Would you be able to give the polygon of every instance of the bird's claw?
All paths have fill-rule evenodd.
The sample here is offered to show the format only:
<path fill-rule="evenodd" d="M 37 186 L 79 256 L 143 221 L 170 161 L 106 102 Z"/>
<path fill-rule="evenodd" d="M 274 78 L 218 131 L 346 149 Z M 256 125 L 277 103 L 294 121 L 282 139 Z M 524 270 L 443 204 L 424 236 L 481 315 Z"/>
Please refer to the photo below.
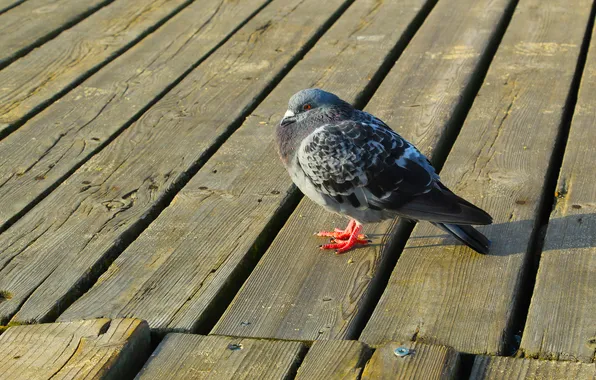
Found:
<path fill-rule="evenodd" d="M 350 238 L 351 234 L 342 230 L 337 229 L 336 228 L 334 232 L 324 231 L 323 231 L 313 234 L 320 237 L 330 237 L 331 239 L 338 240 L 347 240 Z M 365 240 L 368 239 L 368 236 L 364 234 L 358 234 L 357 238 L 361 240 Z"/>
<path fill-rule="evenodd" d="M 366 239 L 351 239 L 345 240 L 335 239 L 333 243 L 325 244 L 319 246 L 319 248 L 324 250 L 329 249 L 334 249 L 336 254 L 341 254 L 349 250 L 357 245 L 361 245 L 366 246 L 373 241 Z"/>
<path fill-rule="evenodd" d="M 335 228 L 333 232 L 323 231 L 315 234 L 318 236 L 331 238 L 330 243 L 321 245 L 318 247 L 321 249 L 332 249 L 336 250 L 336 254 L 340 254 L 345 252 L 357 245 L 367 245 L 371 242 L 365 234 L 361 234 L 362 225 L 352 218 L 345 230 Z"/>

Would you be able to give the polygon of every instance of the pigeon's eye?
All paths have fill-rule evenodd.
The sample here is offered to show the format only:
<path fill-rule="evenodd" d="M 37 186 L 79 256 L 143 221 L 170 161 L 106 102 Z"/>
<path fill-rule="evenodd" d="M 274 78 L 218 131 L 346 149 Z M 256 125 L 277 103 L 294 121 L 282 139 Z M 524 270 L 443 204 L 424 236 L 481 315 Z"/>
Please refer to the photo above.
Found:
<path fill-rule="evenodd" d="M 312 107 L 310 104 L 306 104 L 303 106 L 303 110 L 306 111 L 310 110 Z"/>

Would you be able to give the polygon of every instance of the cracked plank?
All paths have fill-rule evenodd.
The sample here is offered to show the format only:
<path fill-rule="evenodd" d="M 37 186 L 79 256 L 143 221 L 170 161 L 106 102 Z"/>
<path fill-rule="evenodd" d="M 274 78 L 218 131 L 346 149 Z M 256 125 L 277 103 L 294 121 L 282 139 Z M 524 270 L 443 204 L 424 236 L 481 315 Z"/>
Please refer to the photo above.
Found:
<path fill-rule="evenodd" d="M 120 379 L 132 377 L 139 369 L 150 353 L 150 333 L 146 322 L 135 319 L 99 319 L 73 322 L 18 326 L 9 327 L 0 337 L 0 379 L 26 379 L 31 380 L 85 378 Z"/>
<path fill-rule="evenodd" d="M 360 342 L 343 340 L 332 340 L 328 341 L 315 341 L 310 348 L 299 368 L 296 377 L 297 380 L 317 380 L 338 379 L 347 380 L 351 379 L 355 380 L 359 380 L 364 366 L 371 355 L 371 351 L 367 346 Z"/>
<path fill-rule="evenodd" d="M 5 12 L 0 15 L 0 60 L 0 67 L 4 66 L 30 49 L 50 38 L 103 6 L 112 2 L 114 0 L 29 0 Z M 15 0 L 1 2 L 0 9 L 14 5 Z"/>
<path fill-rule="evenodd" d="M 403 343 L 392 342 L 384 345 L 376 350 L 364 369 L 361 380 L 386 379 L 421 379 L 430 380 L 439 379 L 444 380 L 456 378 L 460 358 L 458 353 L 450 347 L 411 342 Z M 405 356 L 397 356 L 394 351 L 399 348 L 407 350 Z"/>
<path fill-rule="evenodd" d="M 470 380 L 507 380 L 511 379 L 526 380 L 544 379 L 555 380 L 566 380 L 570 379 L 581 380 L 592 380 L 596 379 L 596 367 L 592 364 L 578 363 L 574 362 L 522 359 L 505 357 L 477 356 L 474 361 Z"/>
<path fill-rule="evenodd" d="M 546 3 L 540 0 L 521 0 L 518 5 L 485 79 L 441 173 L 442 179 L 456 193 L 489 212 L 494 218 L 494 225 L 480 228 L 493 242 L 490 255 L 481 255 L 447 237 L 427 224 L 418 224 L 400 257 L 383 294 L 360 338 L 368 344 L 379 345 L 386 341 L 410 339 L 453 346 L 458 351 L 483 354 L 502 354 L 513 338 L 510 331 L 517 300 L 526 289 L 522 289 L 521 282 L 530 255 L 528 251 L 541 200 L 544 195 L 542 189 L 570 90 L 592 3 L 588 0 L 559 0 Z"/>
<path fill-rule="evenodd" d="M 593 33 L 568 140 L 558 182 L 556 204 L 550 218 L 526 325 L 522 336 L 521 349 L 525 356 L 547 359 L 594 361 L 596 354 L 596 262 L 596 178 L 594 174 L 596 130 L 596 108 L 593 103 L 596 92 L 596 35 Z"/>
<path fill-rule="evenodd" d="M 86 19 L 7 67 L 0 74 L 0 136 L 9 133 L 32 113 L 38 111 L 90 73 L 124 52 L 144 36 L 156 28 L 162 21 L 189 4 L 191 0 L 119 0 L 104 7 Z M 106 95 L 95 88 L 88 88 L 86 93 L 78 94 L 88 98 L 92 96 L 100 97 Z M 73 5 L 58 5 L 53 13 L 62 14 Z"/>
<path fill-rule="evenodd" d="M 315 231 L 326 230 L 335 226 L 346 226 L 346 218 L 329 212 L 307 199 L 303 199 L 213 330 L 216 334 L 304 340 L 355 339 L 362 329 L 363 319 L 369 312 L 369 303 L 392 256 L 398 240 L 392 237 L 394 221 L 364 225 L 365 232 L 374 238 L 371 246 L 354 250 L 340 256 L 317 248 L 325 240 L 312 235 Z M 428 153 L 439 144 L 443 135 L 448 133 L 466 89 L 473 84 L 475 73 L 511 1 L 507 0 L 441 0 L 436 5 L 368 104 L 366 110 L 386 121 L 393 128 Z M 271 160 L 279 160 L 274 155 Z"/>
<path fill-rule="evenodd" d="M 346 7 L 346 0 L 329 1 L 322 4 L 317 0 L 294 0 L 292 9 L 285 0 L 274 2 L 262 10 L 223 45 L 112 142 L 88 161 L 48 196 L 0 236 L 0 246 L 14 245 L 0 253 L 0 290 L 11 292 L 12 298 L 0 303 L 0 318 L 3 322 L 10 318 L 16 322 L 37 322 L 54 318 L 90 286 L 112 261 L 149 223 L 167 204 L 187 179 L 189 175 L 232 130 L 260 100 L 268 89 L 297 58 L 313 38 L 327 28 L 327 23 Z M 31 240 L 30 227 L 40 223 L 51 228 L 34 243 L 16 255 Z M 257 35 L 257 30 L 267 23 L 272 23 L 268 29 Z M 311 12 L 316 3 L 319 12 Z M 134 195 L 124 198 L 134 190 Z"/>
<path fill-rule="evenodd" d="M 290 379 L 294 374 L 307 348 L 301 342 L 274 341 L 216 336 L 205 336 L 173 333 L 167 335 L 157 348 L 136 378 L 137 380 L 164 379 L 207 379 L 211 380 L 236 379 Z"/>
<path fill-rule="evenodd" d="M 4 200 L 0 205 L 0 228 L 8 224 L 36 202 L 97 151 L 170 88 L 182 76 L 204 58 L 259 8 L 265 4 L 267 0 L 252 0 L 240 3 L 217 0 L 211 0 L 191 4 L 154 32 L 29 121 L 16 131 L 0 142 L 0 157 L 4 158 L 0 164 L 0 198 Z M 130 21 L 132 15 L 138 14 L 140 2 L 119 2 L 105 9 L 115 6 L 120 8 L 108 12 L 107 17 L 117 10 L 119 14 L 127 9 L 132 14 L 119 18 L 120 22 Z M 153 10 L 149 19 L 158 19 L 179 0 L 157 12 Z M 150 9 L 159 3 L 147 2 Z M 112 20 L 108 25 L 114 25 L 117 20 Z M 62 41 L 67 49 L 68 42 Z M 87 21 L 97 21 L 95 17 Z"/>
<path fill-rule="evenodd" d="M 407 2 L 386 2 L 379 8 L 376 0 L 355 2 L 301 61 L 289 73 L 243 124 L 180 192 L 172 203 L 146 231 L 122 254 L 99 280 L 96 285 L 60 316 L 61 321 L 98 316 L 135 315 L 147 320 L 152 329 L 160 331 L 201 331 L 221 313 L 255 261 L 278 223 L 288 211 L 284 208 L 295 205 L 296 191 L 279 160 L 274 145 L 274 127 L 285 111 L 289 97 L 299 89 L 309 86 L 317 86 L 341 93 L 344 98 L 353 101 L 361 95 L 390 52 L 402 39 L 405 31 L 424 5 L 424 0 L 414 0 Z M 372 40 L 359 36 L 384 36 Z M 403 14 L 398 25 L 394 14 Z M 392 25 L 391 34 L 387 34 L 387 24 Z M 351 33 L 352 37 L 345 40 L 345 35 Z"/>

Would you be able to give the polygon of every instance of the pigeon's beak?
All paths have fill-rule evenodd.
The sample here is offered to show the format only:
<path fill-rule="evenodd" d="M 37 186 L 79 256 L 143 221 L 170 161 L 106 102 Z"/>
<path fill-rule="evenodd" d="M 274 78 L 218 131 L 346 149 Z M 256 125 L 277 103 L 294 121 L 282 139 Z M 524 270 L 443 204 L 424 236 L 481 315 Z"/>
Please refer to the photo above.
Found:
<path fill-rule="evenodd" d="M 290 111 L 292 110 L 287 110 L 282 119 L 280 124 L 282 125 L 280 126 L 285 126 L 290 124 L 296 121 L 294 112 Z"/>

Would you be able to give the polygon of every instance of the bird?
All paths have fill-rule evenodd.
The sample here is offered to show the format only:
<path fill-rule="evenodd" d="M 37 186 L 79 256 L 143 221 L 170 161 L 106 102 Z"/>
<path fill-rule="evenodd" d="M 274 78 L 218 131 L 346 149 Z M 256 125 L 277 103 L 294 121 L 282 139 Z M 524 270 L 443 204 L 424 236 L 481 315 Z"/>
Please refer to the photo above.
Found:
<path fill-rule="evenodd" d="M 315 235 L 331 238 L 331 243 L 318 246 L 322 249 L 331 249 L 340 254 L 371 242 L 362 232 L 364 223 L 378 222 L 399 217 L 414 221 L 427 221 L 447 232 L 477 252 L 483 254 L 489 253 L 490 241 L 471 225 L 486 225 L 492 223 L 492 217 L 485 211 L 456 195 L 443 184 L 431 163 L 414 145 L 402 137 L 381 120 L 373 115 L 354 107 L 334 94 L 317 88 L 300 90 L 290 98 L 287 110 L 276 128 L 275 135 L 277 150 L 282 162 L 295 185 L 311 200 L 332 212 L 349 216 L 349 222 L 346 228 L 320 232 Z"/>

